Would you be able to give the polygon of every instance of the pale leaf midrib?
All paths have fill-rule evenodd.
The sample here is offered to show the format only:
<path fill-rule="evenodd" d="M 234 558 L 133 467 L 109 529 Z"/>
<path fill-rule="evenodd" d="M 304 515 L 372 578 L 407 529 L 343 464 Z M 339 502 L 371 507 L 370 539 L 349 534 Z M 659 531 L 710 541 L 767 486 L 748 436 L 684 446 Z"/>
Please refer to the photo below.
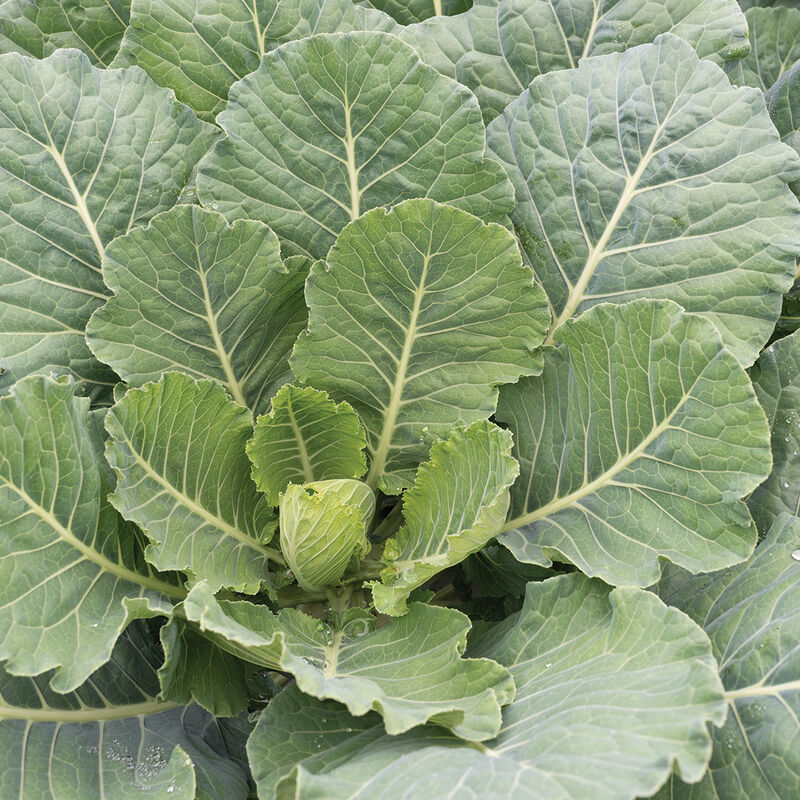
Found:
<path fill-rule="evenodd" d="M 105 571 L 115 575 L 121 579 L 149 588 L 171 597 L 181 599 L 185 598 L 185 592 L 181 587 L 168 584 L 149 576 L 145 576 L 107 558 L 81 541 L 60 523 L 57 518 L 29 496 L 25 490 L 3 479 L 3 484 L 15 492 L 32 511 L 54 530 L 59 537 L 75 549 L 82 553 L 87 559 Z"/>
<path fill-rule="evenodd" d="M 292 408 L 291 398 L 288 398 L 286 408 L 291 428 L 294 434 L 297 443 L 305 480 L 307 483 L 314 480 L 313 469 L 301 430 L 298 424 Z"/>
<path fill-rule="evenodd" d="M 149 715 L 179 707 L 179 703 L 161 702 L 153 700 L 142 703 L 98 708 L 68 709 L 44 708 L 36 709 L 14 706 L 7 706 L 0 703 L 0 721 L 15 719 L 36 722 L 81 723 L 109 721 L 132 717 Z"/>
<path fill-rule="evenodd" d="M 736 690 L 725 691 L 725 696 L 728 701 L 732 701 L 737 699 L 761 696 L 778 696 L 785 692 L 800 691 L 800 679 L 766 686 L 757 684 L 752 685 Z"/>

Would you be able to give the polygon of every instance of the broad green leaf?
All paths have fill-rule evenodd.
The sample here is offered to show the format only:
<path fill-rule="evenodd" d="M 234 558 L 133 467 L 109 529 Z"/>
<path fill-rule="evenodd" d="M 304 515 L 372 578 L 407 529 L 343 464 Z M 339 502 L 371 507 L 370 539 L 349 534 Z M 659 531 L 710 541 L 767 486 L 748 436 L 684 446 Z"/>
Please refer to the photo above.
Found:
<path fill-rule="evenodd" d="M 693 787 L 676 779 L 657 797 L 696 800 L 742 797 L 751 800 L 800 797 L 800 661 L 797 650 L 800 631 L 800 520 L 781 513 L 749 562 L 724 572 L 692 577 L 675 568 L 667 571 L 658 591 L 668 603 L 676 605 L 706 629 L 719 665 L 729 707 L 725 726 L 711 732 L 715 743 L 708 773 Z"/>
<path fill-rule="evenodd" d="M 485 154 L 485 132 L 477 102 L 470 91 L 422 63 L 412 49 L 388 33 L 356 32 L 347 34 L 320 35 L 287 44 L 266 55 L 258 69 L 232 87 L 228 107 L 216 120 L 227 134 L 202 162 L 196 184 L 203 205 L 220 211 L 230 218 L 254 218 L 266 222 L 284 242 L 285 251 L 323 258 L 344 226 L 371 208 L 393 205 L 407 198 L 426 197 L 458 206 L 488 220 L 505 221 L 513 206 L 513 190 L 501 167 Z"/>
<path fill-rule="evenodd" d="M 671 32 L 687 41 L 701 57 L 720 62 L 741 58 L 749 51 L 746 20 L 733 0 L 475 0 L 470 11 L 455 17 L 438 17 L 401 30 L 397 33 L 418 51 L 423 61 L 475 91 L 487 122 L 502 113 L 505 106 L 517 97 L 536 76 L 577 66 L 580 60 L 589 56 L 608 54 L 653 41 L 660 33 Z"/>
<path fill-rule="evenodd" d="M 748 56 L 742 60 L 743 75 L 747 85 L 756 87 L 765 92 L 773 86 L 777 81 L 800 57 L 800 8 L 790 8 L 750 8 L 746 14 L 752 47 Z"/>
<path fill-rule="evenodd" d="M 108 67 L 118 50 L 130 16 L 130 0 L 3 0 L 0 4 L 0 52 L 18 52 L 41 59 L 49 55 L 58 48 L 76 48 L 87 54 L 93 64 L 103 67 Z"/>
<path fill-rule="evenodd" d="M 800 511 L 800 331 L 775 342 L 766 349 L 751 370 L 751 375 L 758 398 L 766 413 L 771 432 L 772 470 L 769 476 L 750 496 L 749 505 L 759 530 L 764 533 L 769 529 L 775 519 L 784 511 L 797 516 Z"/>
<path fill-rule="evenodd" d="M 360 478 L 366 470 L 366 461 L 363 451 L 366 445 L 364 432 L 354 411 L 346 402 L 334 403 L 325 392 L 290 385 L 284 387 L 273 397 L 269 414 L 258 418 L 253 437 L 247 444 L 247 453 L 253 465 L 252 476 L 260 491 L 264 493 L 272 505 L 278 505 L 280 495 L 290 483 L 303 483 L 340 478 Z"/>
<path fill-rule="evenodd" d="M 800 59 L 788 69 L 766 93 L 765 98 L 772 120 L 781 137 L 781 141 L 793 148 L 800 155 Z M 789 185 L 796 195 L 800 196 L 800 180 L 796 180 Z"/>
<path fill-rule="evenodd" d="M 109 412 L 105 422 L 110 438 L 106 446 L 106 456 L 118 475 L 118 486 L 110 500 L 125 518 L 140 524 L 151 542 L 146 553 L 149 561 L 162 569 L 175 569 L 187 571 L 191 581 L 206 580 L 217 590 L 222 587 L 253 594 L 269 583 L 268 558 L 275 552 L 265 546 L 277 527 L 273 510 L 252 482 L 244 445 L 252 434 L 251 414 L 230 399 L 222 387 L 212 381 L 200 381 L 174 371 L 140 389 L 130 390 Z"/>
<path fill-rule="evenodd" d="M 0 671 L 0 797 L 36 800 L 202 800 L 244 800 L 248 794 L 246 776 L 228 756 L 216 721 L 197 706 L 157 702 L 158 651 L 139 629 L 132 627 L 119 639 L 110 660 L 72 693 L 58 694 L 48 689 L 46 675 L 38 678 L 19 678 Z"/>
<path fill-rule="evenodd" d="M 174 703 L 188 703 L 194 700 L 211 714 L 224 717 L 234 717 L 246 709 L 249 701 L 247 682 L 248 672 L 253 671 L 250 666 L 215 645 L 179 617 L 173 617 L 160 629 L 160 639 L 165 659 L 158 671 L 160 689 L 158 700 Z"/>
<path fill-rule="evenodd" d="M 84 327 L 92 311 L 105 301 L 107 293 L 100 270 L 102 256 L 110 240 L 175 204 L 197 161 L 215 138 L 214 128 L 199 121 L 190 109 L 176 103 L 171 93 L 157 87 L 140 70 L 105 70 L 93 68 L 84 54 L 63 49 L 41 62 L 14 53 L 0 56 L 0 365 L 5 371 L 0 379 L 1 390 L 28 373 L 70 370 L 94 396 L 108 394 L 117 377 L 91 355 L 84 338 Z"/>
<path fill-rule="evenodd" d="M 351 479 L 339 479 L 302 484 L 290 484 L 280 498 L 280 537 L 281 551 L 301 588 L 310 593 L 320 592 L 339 584 L 353 558 L 357 560 L 367 555 L 372 547 L 365 533 L 375 511 L 375 495 L 365 483 Z"/>
<path fill-rule="evenodd" d="M 667 559 L 695 573 L 728 566 L 748 558 L 756 542 L 756 530 L 742 498 L 754 489 L 769 472 L 771 462 L 767 424 L 747 374 L 722 344 L 718 333 L 705 318 L 686 313 L 670 301 L 637 300 L 624 305 L 600 304 L 554 334 L 561 347 L 546 354 L 543 375 L 502 388 L 496 417 L 512 430 L 522 475 L 512 491 L 511 514 L 500 540 L 521 560 L 548 565 L 550 558 L 571 562 L 588 575 L 600 577 L 612 584 L 648 586 L 659 579 L 659 559 Z"/>
<path fill-rule="evenodd" d="M 15 384 L 10 394 L 0 399 L 0 620 L 0 658 L 11 675 L 35 675 L 54 669 L 51 685 L 54 691 L 71 692 L 109 658 L 115 641 L 132 618 L 170 613 L 169 597 L 181 598 L 186 592 L 171 578 L 154 574 L 144 560 L 140 532 L 124 522 L 104 498 L 113 487 L 111 472 L 102 460 L 102 447 L 96 422 L 89 418 L 89 398 L 76 398 L 69 380 L 30 376 Z"/>
<path fill-rule="evenodd" d="M 276 616 L 265 607 L 245 602 L 217 601 L 207 585 L 199 584 L 188 594 L 183 613 L 217 644 L 244 659 L 261 666 L 293 673 L 299 689 L 316 697 L 336 699 L 358 717 L 372 710 L 379 712 L 387 733 L 398 734 L 428 722 L 452 730 L 456 735 L 476 742 L 496 735 L 501 721 L 500 708 L 512 700 L 515 690 L 506 670 L 489 659 L 462 659 L 470 624 L 468 618 L 454 609 L 412 603 L 408 614 L 372 631 L 372 616 L 356 608 L 339 631 L 295 609 L 284 609 Z"/>
<path fill-rule="evenodd" d="M 394 30 L 396 26 L 388 16 L 374 10 L 357 7 L 347 0 L 190 0 L 134 0 L 131 11 L 131 22 L 114 66 L 140 65 L 159 84 L 173 89 L 178 99 L 192 107 L 203 120 L 211 121 L 225 106 L 231 85 L 258 68 L 265 54 L 284 43 L 317 34 L 356 30 Z"/>
<path fill-rule="evenodd" d="M 546 567 L 518 562 L 507 548 L 493 544 L 466 559 L 463 566 L 466 579 L 486 597 L 502 598 L 507 596 L 518 597 L 524 596 L 528 582 L 555 576 L 556 572 Z"/>
<path fill-rule="evenodd" d="M 136 229 L 108 245 L 103 262 L 103 278 L 115 296 L 94 313 L 87 326 L 87 341 L 98 359 L 110 365 L 126 381 L 135 386 L 158 379 L 165 371 L 176 370 L 221 382 L 237 402 L 257 412 L 265 409 L 271 395 L 291 377 L 287 361 L 296 338 L 308 320 L 302 289 L 309 265 L 305 258 L 291 258 L 281 262 L 277 237 L 264 224 L 249 220 L 228 225 L 222 216 L 193 205 L 180 205 L 153 218 L 147 227 Z"/>
<path fill-rule="evenodd" d="M 500 736 L 477 747 L 427 727 L 403 736 L 387 736 L 377 718 L 348 718 L 341 706 L 312 700 L 291 688 L 275 698 L 262 715 L 247 747 L 261 800 L 277 796 L 326 800 L 380 798 L 456 798 L 557 800 L 624 800 L 653 791 L 665 780 L 673 763 L 688 780 L 700 779 L 711 751 L 706 722 L 722 723 L 726 707 L 707 636 L 682 613 L 666 607 L 654 594 L 636 589 L 611 589 L 600 582 L 576 574 L 529 584 L 524 609 L 493 628 L 470 647 L 474 654 L 495 659 L 508 666 L 518 687 L 516 699 L 505 710 Z"/>
<path fill-rule="evenodd" d="M 512 439 L 509 433 L 486 421 L 480 421 L 465 429 L 456 427 L 447 440 L 433 444 L 429 460 L 419 466 L 414 487 L 405 494 L 403 504 L 404 526 L 386 542 L 383 553 L 386 566 L 381 573 L 381 581 L 370 582 L 376 608 L 379 612 L 396 616 L 405 613 L 409 593 L 441 571 L 462 561 L 470 554 L 478 551 L 498 534 L 504 523 L 510 503 L 509 488 L 519 474 L 519 466 L 511 456 Z"/>
<path fill-rule="evenodd" d="M 379 10 L 389 15 L 400 24 L 407 25 L 423 21 L 431 17 L 445 15 L 451 16 L 468 10 L 472 4 L 472 0 L 364 0 L 362 4 Z"/>
<path fill-rule="evenodd" d="M 555 313 L 548 342 L 559 325 L 597 302 L 624 302 L 637 297 L 667 298 L 709 318 L 719 329 L 725 343 L 744 365 L 751 364 L 771 333 L 779 313 L 782 294 L 791 287 L 800 246 L 800 206 L 785 184 L 800 177 L 800 158 L 779 142 L 760 93 L 750 88 L 733 89 L 721 68 L 699 59 L 691 47 L 674 36 L 665 34 L 652 43 L 622 53 L 586 60 L 576 69 L 542 76 L 488 128 L 489 147 L 506 166 L 517 191 L 518 207 L 512 215 L 525 255 L 546 290 Z"/>
<path fill-rule="evenodd" d="M 513 237 L 500 225 L 486 224 L 463 211 L 422 199 L 405 201 L 388 212 L 379 208 L 362 216 L 343 230 L 325 263 L 313 266 L 305 290 L 310 311 L 308 332 L 300 336 L 290 364 L 299 381 L 327 391 L 334 400 L 346 400 L 357 411 L 366 430 L 370 469 L 367 482 L 393 494 L 412 483 L 415 466 L 427 456 L 429 437 L 446 436 L 453 425 L 489 418 L 496 406 L 496 385 L 541 371 L 541 356 L 536 350 L 543 338 L 549 318 L 543 293 L 522 261 Z"/>

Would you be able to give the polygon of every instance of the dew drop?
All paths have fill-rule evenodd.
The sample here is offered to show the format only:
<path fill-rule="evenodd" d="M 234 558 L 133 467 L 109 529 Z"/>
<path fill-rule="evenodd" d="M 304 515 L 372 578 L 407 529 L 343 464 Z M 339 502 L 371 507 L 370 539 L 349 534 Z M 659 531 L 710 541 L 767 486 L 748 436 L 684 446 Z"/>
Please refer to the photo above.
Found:
<path fill-rule="evenodd" d="M 547 662 L 545 665 L 546 668 L 550 668 L 552 666 L 552 662 Z"/>
<path fill-rule="evenodd" d="M 788 489 L 790 485 L 789 482 L 784 481 L 783 486 L 786 489 Z"/>
<path fill-rule="evenodd" d="M 794 560 L 799 561 L 800 561 L 800 549 L 798 549 L 793 551 L 791 555 Z"/>

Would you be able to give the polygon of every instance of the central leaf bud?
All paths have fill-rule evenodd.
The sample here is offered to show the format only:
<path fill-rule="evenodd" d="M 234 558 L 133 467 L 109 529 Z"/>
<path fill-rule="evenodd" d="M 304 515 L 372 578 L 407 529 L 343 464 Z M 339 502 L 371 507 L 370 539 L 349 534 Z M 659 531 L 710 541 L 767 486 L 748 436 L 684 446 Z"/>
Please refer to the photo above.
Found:
<path fill-rule="evenodd" d="M 366 533 L 375 509 L 375 495 L 364 482 L 351 479 L 312 482 L 302 485 L 290 484 L 280 498 L 280 541 L 282 551 L 300 586 L 306 591 L 317 592 L 339 583 L 352 559 L 366 555 L 370 548 Z"/>

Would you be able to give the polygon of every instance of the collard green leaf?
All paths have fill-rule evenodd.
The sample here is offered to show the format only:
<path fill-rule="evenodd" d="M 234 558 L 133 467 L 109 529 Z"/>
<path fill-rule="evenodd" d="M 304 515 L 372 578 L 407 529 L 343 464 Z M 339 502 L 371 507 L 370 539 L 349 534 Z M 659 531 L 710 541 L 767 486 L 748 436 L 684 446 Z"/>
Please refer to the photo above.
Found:
<path fill-rule="evenodd" d="M 228 107 L 216 120 L 227 134 L 201 163 L 197 184 L 201 202 L 231 218 L 252 218 L 264 221 L 283 239 L 285 251 L 324 258 L 343 226 L 371 208 L 392 205 L 411 197 L 426 197 L 458 206 L 487 220 L 504 221 L 513 206 L 513 190 L 501 167 L 485 155 L 485 132 L 473 93 L 419 61 L 412 49 L 388 33 L 356 32 L 346 34 L 320 35 L 287 44 L 266 55 L 258 69 L 232 87 Z"/>
<path fill-rule="evenodd" d="M 290 386 L 285 386 L 273 397 L 269 414 L 258 418 L 253 437 L 247 444 L 247 453 L 253 465 L 252 477 L 258 487 L 267 497 L 272 505 L 278 505 L 280 495 L 289 484 L 341 478 L 360 478 L 366 470 L 366 459 L 363 451 L 366 445 L 365 435 L 355 412 L 346 402 L 336 403 L 325 393 L 309 387 Z"/>
<path fill-rule="evenodd" d="M 117 52 L 130 16 L 130 0 L 4 0 L 0 5 L 0 52 L 16 52 L 42 59 L 58 48 L 76 48 L 87 54 L 93 64 L 103 67 L 108 67 Z"/>
<path fill-rule="evenodd" d="M 696 573 L 737 563 L 750 556 L 756 540 L 755 526 L 742 499 L 769 474 L 768 426 L 746 372 L 723 346 L 718 333 L 703 317 L 688 314 L 670 301 L 637 300 L 621 306 L 600 304 L 555 332 L 560 348 L 547 352 L 543 375 L 502 388 L 496 417 L 511 428 L 522 475 L 512 491 L 511 516 L 500 539 L 520 560 L 548 564 L 547 556 L 572 562 L 586 573 L 615 584 L 648 586 L 659 579 L 659 559 L 667 559 Z"/>
<path fill-rule="evenodd" d="M 389 15 L 400 24 L 407 25 L 423 21 L 431 17 L 445 15 L 450 16 L 462 13 L 470 8 L 473 0 L 363 0 L 363 5 L 378 9 Z"/>
<path fill-rule="evenodd" d="M 321 800 L 372 798 L 378 786 L 381 798 L 528 798 L 535 800 L 598 798 L 620 800 L 654 791 L 666 777 L 673 762 L 688 780 L 700 779 L 711 751 L 706 721 L 721 723 L 726 707 L 707 636 L 682 613 L 664 606 L 654 594 L 636 589 L 611 589 L 600 582 L 577 574 L 529 584 L 524 609 L 479 638 L 470 649 L 476 655 L 496 659 L 509 668 L 518 687 L 516 699 L 504 711 L 503 727 L 498 737 L 475 748 L 428 727 L 402 736 L 387 736 L 377 720 L 347 718 L 341 708 L 304 697 L 292 689 L 278 696 L 262 715 L 248 745 L 250 761 L 262 800 L 278 795 Z"/>
<path fill-rule="evenodd" d="M 795 515 L 800 514 L 800 331 L 775 342 L 766 349 L 751 370 L 754 386 L 759 400 L 766 413 L 771 432 L 772 470 L 769 476 L 750 496 L 749 505 L 759 530 L 764 534 L 783 511 Z"/>
<path fill-rule="evenodd" d="M 83 332 L 90 313 L 107 299 L 99 265 L 108 241 L 175 204 L 197 161 L 214 140 L 214 128 L 199 121 L 189 109 L 176 103 L 171 93 L 155 86 L 140 70 L 103 70 L 92 67 L 86 55 L 65 49 L 40 62 L 14 53 L 0 56 L 0 365 L 5 371 L 0 378 L 0 390 L 29 373 L 70 370 L 94 395 L 108 393 L 116 378 L 108 368 L 96 361 L 87 347 Z"/>
<path fill-rule="evenodd" d="M 742 60 L 743 75 L 747 85 L 756 87 L 765 92 L 773 86 L 778 80 L 800 57 L 800 8 L 750 8 L 746 14 L 752 47 L 749 55 Z"/>
<path fill-rule="evenodd" d="M 103 278 L 115 296 L 94 313 L 87 326 L 87 340 L 97 358 L 113 367 L 124 380 L 135 386 L 158 379 L 165 371 L 176 370 L 221 382 L 237 402 L 257 412 L 264 410 L 271 395 L 290 378 L 288 358 L 296 337 L 306 325 L 307 313 L 302 288 L 310 265 L 305 258 L 291 258 L 281 262 L 277 237 L 263 224 L 252 220 L 238 221 L 229 226 L 221 215 L 193 205 L 180 205 L 153 218 L 147 227 L 136 229 L 108 245 L 103 262 Z"/>
<path fill-rule="evenodd" d="M 269 581 L 268 558 L 273 552 L 265 546 L 276 529 L 275 513 L 250 480 L 250 465 L 245 453 L 245 444 L 252 434 L 251 414 L 228 397 L 223 387 L 212 381 L 197 381 L 186 374 L 166 373 L 159 382 L 131 390 L 109 411 L 105 425 L 111 437 L 106 446 L 107 458 L 118 474 L 118 487 L 110 499 L 125 517 L 142 526 L 151 542 L 147 549 L 148 560 L 160 568 L 185 570 L 193 580 L 204 579 L 216 589 L 225 587 L 253 594 Z"/>
<path fill-rule="evenodd" d="M 414 487 L 406 493 L 403 503 L 404 526 L 386 542 L 382 558 L 387 565 L 381 573 L 381 581 L 370 582 L 375 605 L 379 612 L 396 616 L 406 612 L 406 600 L 410 592 L 444 569 L 460 562 L 483 547 L 498 534 L 506 518 L 510 501 L 509 488 L 519 473 L 519 466 L 511 456 L 512 442 L 511 434 L 486 421 L 478 421 L 467 429 L 456 428 L 447 440 L 433 444 L 430 459 L 419 467 Z"/>
<path fill-rule="evenodd" d="M 391 18 L 375 10 L 355 6 L 347 0 L 182 0 L 134 0 L 131 11 L 131 22 L 114 66 L 140 65 L 159 84 L 173 89 L 178 99 L 192 107 L 203 120 L 211 121 L 225 106 L 231 84 L 258 68 L 265 54 L 282 44 L 316 34 L 358 30 L 394 30 L 396 26 Z"/>
<path fill-rule="evenodd" d="M 215 720 L 197 706 L 156 701 L 158 652 L 138 628 L 132 627 L 120 638 L 109 661 L 72 693 L 56 694 L 47 687 L 47 676 L 20 679 L 0 670 L 0 797 L 45 800 L 86 800 L 90 798 L 125 800 L 242 800 L 247 797 L 247 780 L 241 769 L 230 760 Z"/>
<path fill-rule="evenodd" d="M 408 200 L 389 211 L 374 209 L 349 225 L 340 235 L 325 264 L 314 265 L 306 285 L 306 297 L 310 310 L 308 333 L 300 335 L 290 365 L 300 381 L 329 392 L 333 400 L 347 400 L 358 413 L 366 431 L 370 467 L 367 482 L 393 494 L 412 483 L 415 466 L 427 455 L 426 437 L 448 434 L 453 425 L 489 418 L 495 408 L 497 391 L 493 386 L 541 371 L 541 357 L 535 350 L 542 341 L 548 320 L 547 300 L 523 263 L 513 237 L 499 225 L 485 223 L 465 212 L 424 199 Z"/>
<path fill-rule="evenodd" d="M 96 423 L 89 418 L 89 399 L 76 397 L 69 380 L 30 376 L 16 383 L 10 394 L 0 399 L 0 659 L 6 660 L 6 671 L 16 675 L 35 675 L 54 669 L 51 684 L 54 691 L 69 692 L 109 659 L 115 641 L 132 618 L 170 613 L 169 597 L 180 598 L 186 593 L 171 577 L 155 575 L 144 561 L 139 532 L 124 522 L 104 498 L 113 487 L 112 475 L 104 461 Z"/>
<path fill-rule="evenodd" d="M 731 570 L 693 577 L 673 567 L 667 571 L 658 589 L 665 601 L 677 606 L 705 628 L 717 657 L 729 707 L 724 727 L 712 731 L 714 747 L 709 770 L 700 783 L 690 787 L 675 778 L 657 797 L 702 800 L 709 798 L 745 797 L 754 800 L 800 796 L 800 662 L 796 654 L 800 635 L 800 607 L 797 602 L 800 586 L 800 520 L 781 513 L 750 561 Z"/>
<path fill-rule="evenodd" d="M 771 333 L 780 310 L 781 295 L 791 287 L 800 246 L 800 206 L 785 184 L 800 177 L 800 159 L 778 140 L 760 93 L 750 88 L 733 89 L 720 68 L 698 57 L 686 43 L 669 34 L 626 52 L 586 60 L 576 69 L 542 76 L 487 129 L 489 147 L 506 166 L 517 191 L 518 208 L 512 215 L 526 257 L 546 291 L 556 315 L 550 332 L 575 314 L 600 302 L 622 302 L 638 297 L 667 298 L 709 318 L 719 329 L 726 345 L 746 366 L 752 363 Z"/>
<path fill-rule="evenodd" d="M 740 58 L 749 51 L 746 20 L 733 0 L 475 0 L 470 11 L 452 18 L 437 17 L 401 30 L 398 34 L 418 51 L 425 62 L 466 85 L 476 93 L 487 121 L 499 115 L 507 104 L 516 98 L 536 76 L 553 71 L 576 67 L 581 59 L 591 56 L 619 52 L 631 47 L 653 41 L 660 33 L 671 32 L 689 42 L 701 57 L 719 62 Z"/>
<path fill-rule="evenodd" d="M 462 659 L 470 624 L 468 618 L 454 609 L 412 603 L 408 614 L 372 631 L 373 618 L 363 610 L 353 609 L 342 630 L 333 630 L 308 615 L 294 609 L 284 609 L 276 616 L 265 607 L 245 602 L 216 601 L 207 585 L 199 584 L 190 593 L 184 605 L 184 614 L 215 642 L 244 659 L 264 667 L 292 672 L 301 690 L 316 697 L 336 699 L 358 717 L 374 709 L 381 715 L 386 731 L 395 735 L 428 722 L 452 730 L 457 736 L 477 742 L 495 736 L 501 723 L 500 708 L 512 700 L 515 690 L 506 670 L 490 659 Z"/>
<path fill-rule="evenodd" d="M 765 98 L 771 117 L 783 142 L 791 147 L 800 155 L 800 60 L 797 60 L 778 80 L 766 93 Z M 800 198 L 800 180 L 796 180 L 789 184 L 795 194 Z"/>
<path fill-rule="evenodd" d="M 527 583 L 534 580 L 542 580 L 557 574 L 547 567 L 519 562 L 506 547 L 493 544 L 466 559 L 463 566 L 466 578 L 481 594 L 489 597 L 502 598 L 506 596 L 521 597 L 525 594 Z"/>

